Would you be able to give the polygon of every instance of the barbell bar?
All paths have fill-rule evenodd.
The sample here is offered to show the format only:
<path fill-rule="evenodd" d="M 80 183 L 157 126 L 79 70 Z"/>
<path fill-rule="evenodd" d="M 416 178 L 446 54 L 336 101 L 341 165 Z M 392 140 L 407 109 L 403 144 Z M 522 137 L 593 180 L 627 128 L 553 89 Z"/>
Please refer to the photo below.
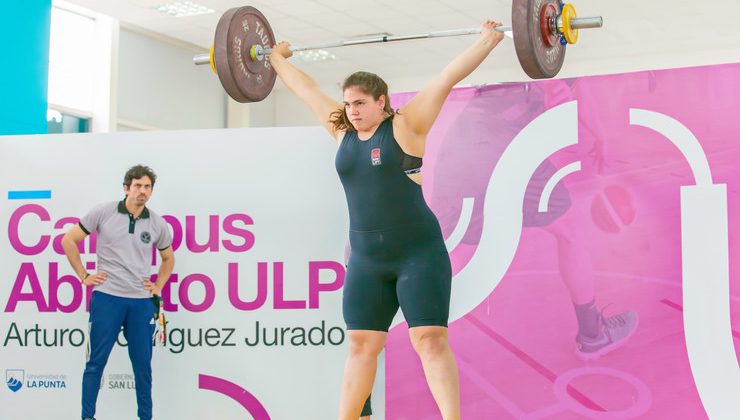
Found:
<path fill-rule="evenodd" d="M 269 23 L 260 11 L 250 5 L 230 9 L 220 18 L 210 53 L 193 56 L 194 65 L 210 64 L 228 94 L 238 102 L 255 102 L 264 99 L 271 91 L 275 81 L 276 74 L 265 57 L 269 56 L 276 41 Z M 563 64 L 566 45 L 576 43 L 579 29 L 599 28 L 603 26 L 603 17 L 577 17 L 574 6 L 569 3 L 562 3 L 558 0 L 512 0 L 512 26 L 495 27 L 498 32 L 512 32 L 518 59 L 525 73 L 533 79 L 552 78 L 558 73 Z M 334 41 L 314 45 L 289 47 L 294 52 L 376 43 L 477 34 L 481 32 L 480 28 L 467 28 L 396 36 L 392 35 Z"/>
<path fill-rule="evenodd" d="M 289 47 L 290 51 L 295 52 L 334 48 L 357 45 L 432 38 L 450 37 L 477 34 L 482 33 L 479 27 L 464 29 L 456 29 L 414 34 L 380 36 L 327 42 L 320 44 L 305 46 Z M 574 18 L 570 20 L 570 27 L 577 30 L 582 29 L 599 28 L 603 26 L 603 19 L 600 15 L 596 17 L 590 17 Z M 265 48 L 258 44 L 254 44 L 250 49 L 250 59 L 261 61 L 272 53 L 272 48 Z M 205 53 L 193 56 L 194 65 L 205 65 L 211 63 L 210 53 Z M 493 29 L 499 32 L 512 32 L 512 26 L 500 26 Z M 560 24 L 561 31 L 562 33 L 562 24 Z"/>

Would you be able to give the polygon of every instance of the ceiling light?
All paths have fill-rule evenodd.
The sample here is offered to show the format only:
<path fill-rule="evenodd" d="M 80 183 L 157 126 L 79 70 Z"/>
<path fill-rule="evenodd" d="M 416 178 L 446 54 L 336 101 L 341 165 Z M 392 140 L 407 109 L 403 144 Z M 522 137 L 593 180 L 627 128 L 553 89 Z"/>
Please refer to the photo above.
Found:
<path fill-rule="evenodd" d="M 186 17 L 198 15 L 214 13 L 214 10 L 187 0 L 185 1 L 178 1 L 165 4 L 156 8 L 156 11 L 176 17 Z"/>
<path fill-rule="evenodd" d="M 317 49 L 313 50 L 297 51 L 294 55 L 303 61 L 308 62 L 316 62 L 323 61 L 336 60 L 337 58 L 334 54 L 322 49 Z"/>

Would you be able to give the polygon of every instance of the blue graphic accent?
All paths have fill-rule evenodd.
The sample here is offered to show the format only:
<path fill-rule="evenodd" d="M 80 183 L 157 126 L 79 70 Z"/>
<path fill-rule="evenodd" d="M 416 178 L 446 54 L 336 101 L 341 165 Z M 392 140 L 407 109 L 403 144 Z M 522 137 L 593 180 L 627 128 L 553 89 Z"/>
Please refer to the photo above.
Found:
<path fill-rule="evenodd" d="M 22 382 L 15 378 L 11 378 L 7 383 L 8 387 L 11 391 L 16 392 L 21 388 L 22 388 Z"/>
<path fill-rule="evenodd" d="M 8 200 L 13 200 L 36 199 L 51 199 L 52 191 L 50 190 L 30 190 L 26 191 L 8 191 Z"/>
<path fill-rule="evenodd" d="M 22 388 L 24 379 L 25 378 L 25 374 L 24 370 L 20 369 L 6 369 L 6 383 L 9 389 L 13 392 L 17 392 Z"/>
<path fill-rule="evenodd" d="M 0 135 L 29 134 L 47 134 L 46 114 L 48 106 L 47 102 L 51 8 L 52 0 L 26 0 L 22 1 L 3 1 L 3 18 L 0 27 L 0 39 L 6 40 L 3 44 L 3 54 L 13 58 L 12 65 L 3 65 L 0 71 L 3 99 L 0 103 Z"/>

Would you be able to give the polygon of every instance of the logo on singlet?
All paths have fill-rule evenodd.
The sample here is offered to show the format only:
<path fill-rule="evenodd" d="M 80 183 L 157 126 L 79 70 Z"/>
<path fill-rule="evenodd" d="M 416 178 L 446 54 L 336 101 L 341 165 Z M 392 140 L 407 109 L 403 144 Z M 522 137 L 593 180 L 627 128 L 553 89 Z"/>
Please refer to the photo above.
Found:
<path fill-rule="evenodd" d="M 371 150 L 371 162 L 373 166 L 377 166 L 381 164 L 380 152 L 380 148 L 375 148 Z"/>
<path fill-rule="evenodd" d="M 143 243 L 148 244 L 151 240 L 151 236 L 149 232 L 145 231 L 141 233 L 140 238 Z"/>

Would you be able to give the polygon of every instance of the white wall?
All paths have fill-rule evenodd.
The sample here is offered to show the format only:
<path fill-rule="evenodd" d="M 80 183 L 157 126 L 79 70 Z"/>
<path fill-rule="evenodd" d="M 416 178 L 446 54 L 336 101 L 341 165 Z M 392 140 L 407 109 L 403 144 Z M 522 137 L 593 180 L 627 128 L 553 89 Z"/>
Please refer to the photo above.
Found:
<path fill-rule="evenodd" d="M 316 118 L 302 102 L 296 99 L 294 95 L 286 88 L 281 84 L 276 84 L 276 88 L 271 95 L 275 102 L 274 110 L 275 108 L 274 126 L 315 126 L 320 124 Z M 331 84 L 327 85 L 320 85 L 320 88 L 328 95 L 338 101 L 342 101 L 341 91 L 338 84 Z"/>
<path fill-rule="evenodd" d="M 215 74 L 206 66 L 193 66 L 192 57 L 198 51 L 177 44 L 168 42 L 163 38 L 141 33 L 125 28 L 120 28 L 118 87 L 118 119 L 127 125 L 144 126 L 159 129 L 180 129 L 221 128 L 226 126 L 226 96 Z"/>

